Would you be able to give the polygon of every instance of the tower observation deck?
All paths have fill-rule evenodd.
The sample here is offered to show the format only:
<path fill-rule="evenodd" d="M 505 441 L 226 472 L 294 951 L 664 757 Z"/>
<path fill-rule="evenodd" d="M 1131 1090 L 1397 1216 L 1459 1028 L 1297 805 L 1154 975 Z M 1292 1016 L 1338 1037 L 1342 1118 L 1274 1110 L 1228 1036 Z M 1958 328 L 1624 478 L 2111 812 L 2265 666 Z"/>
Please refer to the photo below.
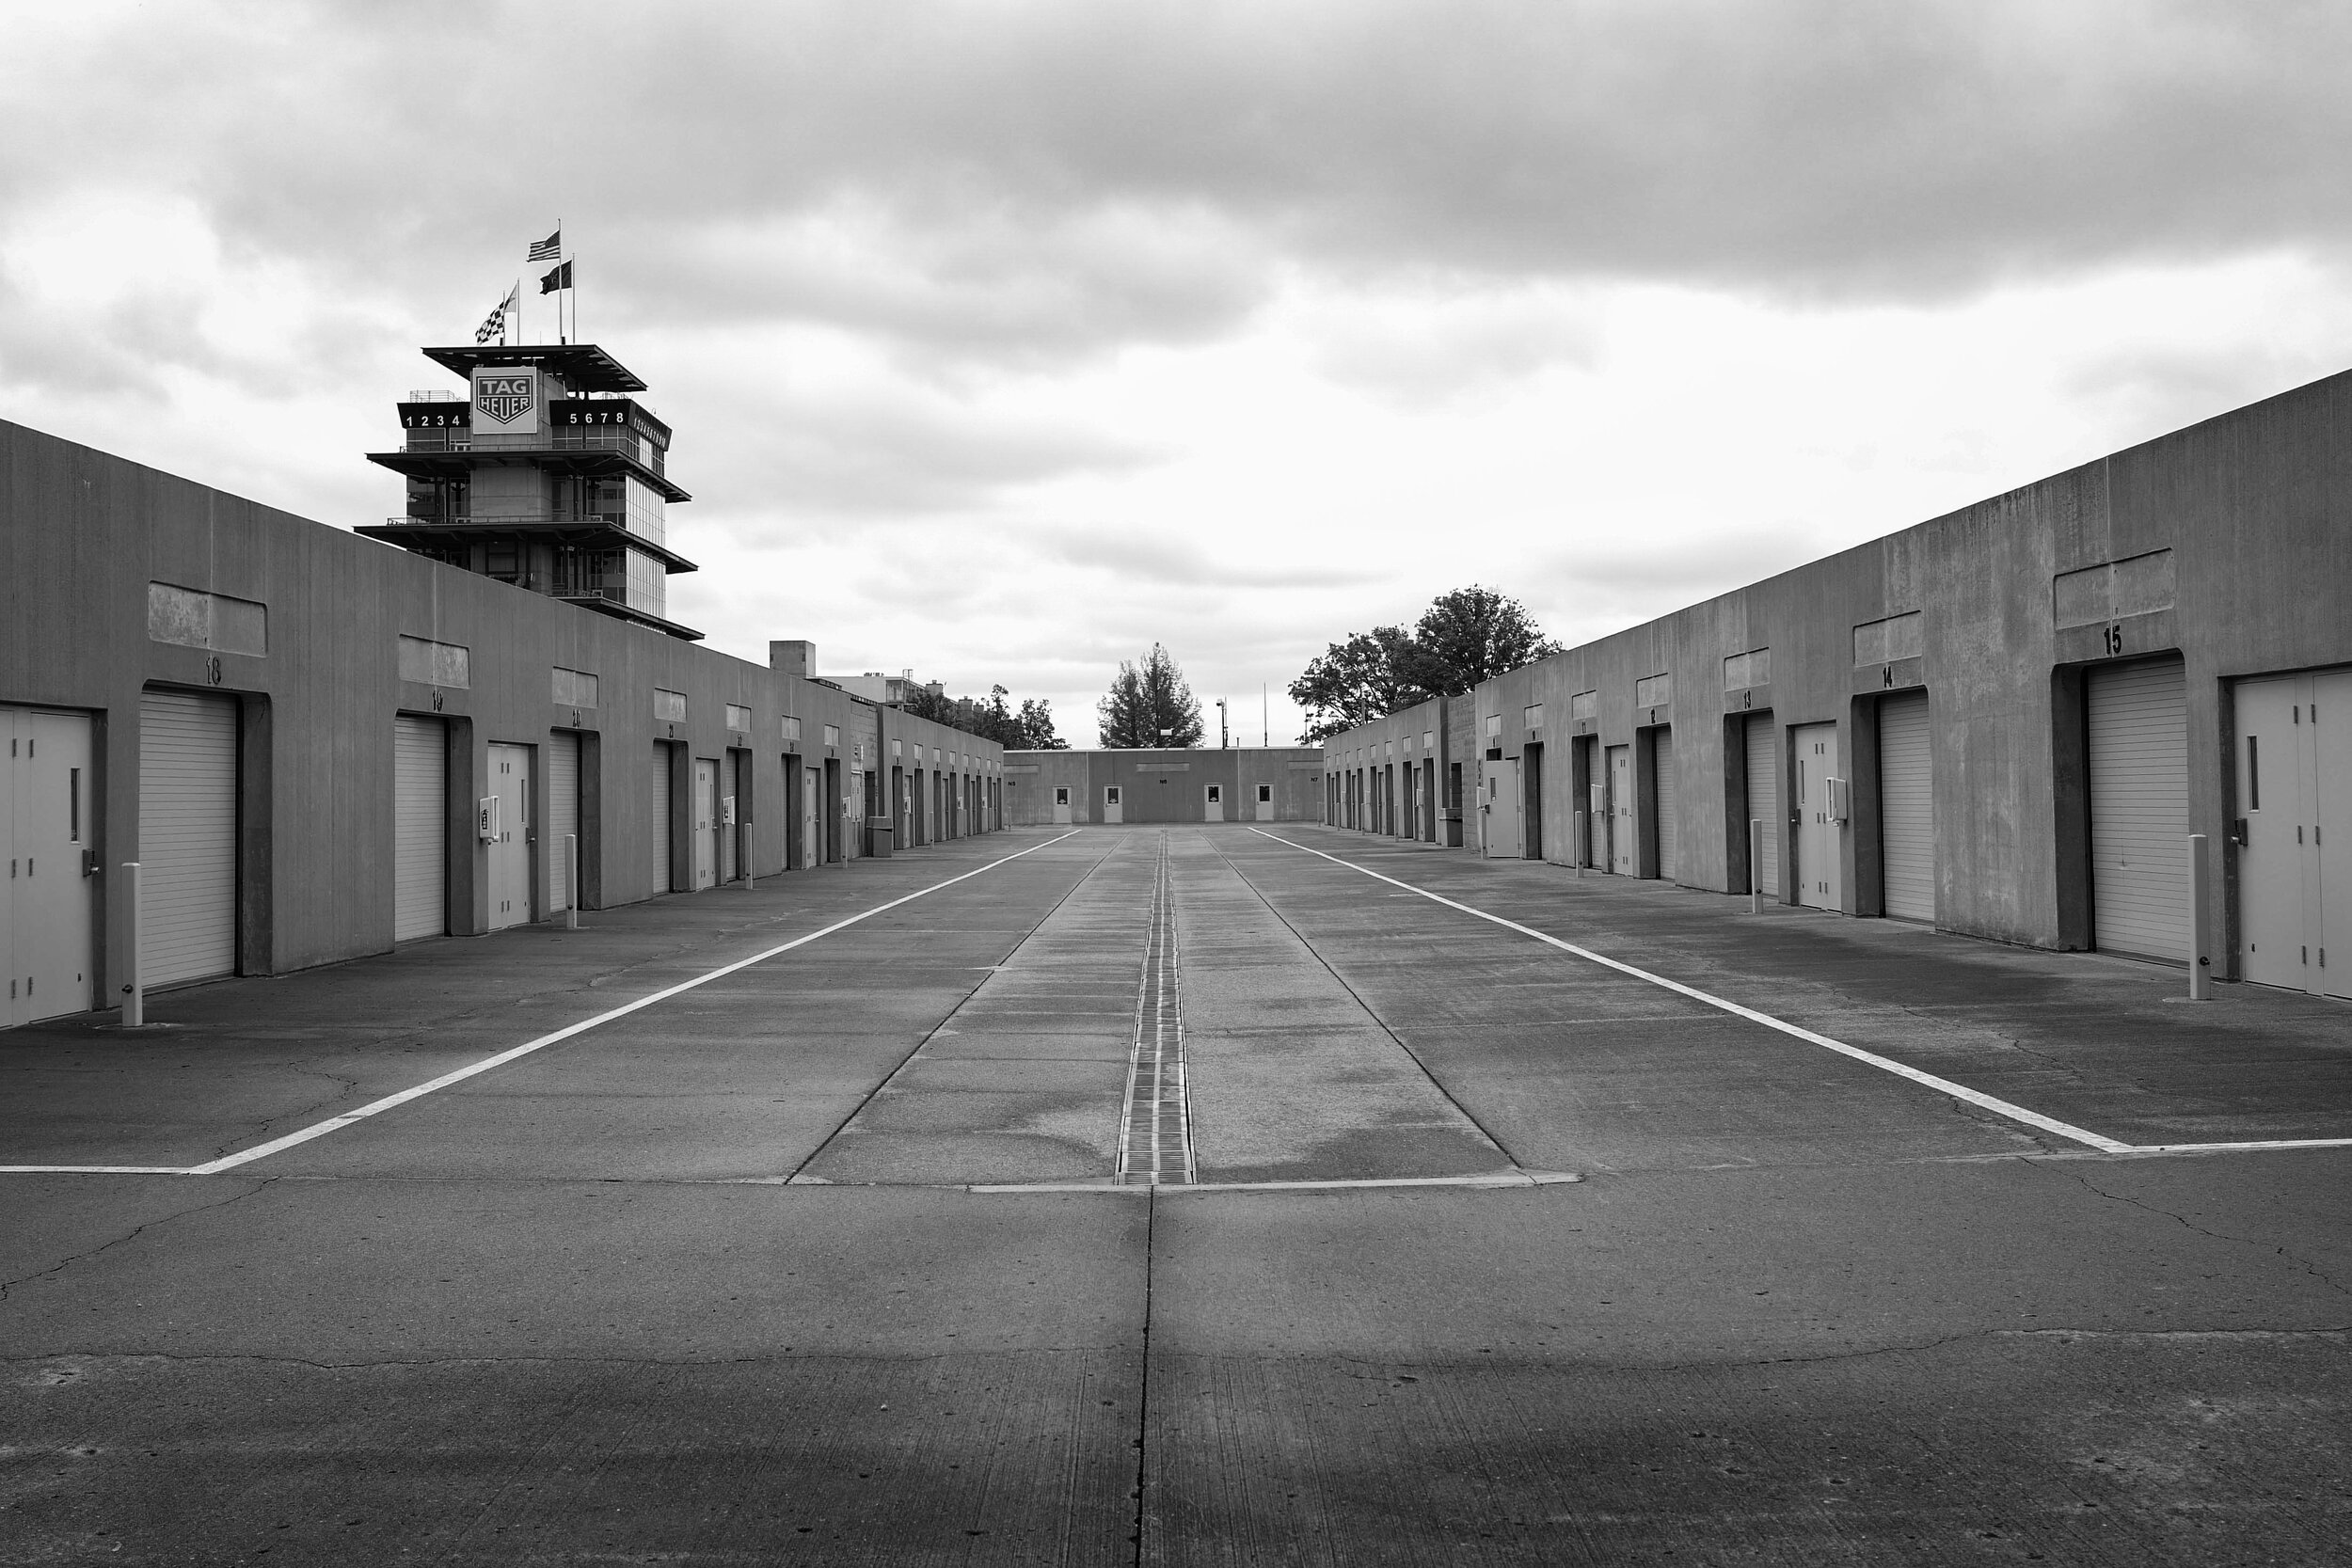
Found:
<path fill-rule="evenodd" d="M 667 619 L 666 577 L 697 568 L 666 546 L 665 506 L 692 499 L 665 475 L 671 429 L 635 397 L 645 385 L 600 348 L 588 344 L 426 347 L 424 356 L 468 381 L 466 391 L 415 391 L 398 405 L 405 439 L 401 450 L 366 455 L 406 478 L 406 515 L 356 531 L 421 555 L 687 640 L 703 634 Z"/>

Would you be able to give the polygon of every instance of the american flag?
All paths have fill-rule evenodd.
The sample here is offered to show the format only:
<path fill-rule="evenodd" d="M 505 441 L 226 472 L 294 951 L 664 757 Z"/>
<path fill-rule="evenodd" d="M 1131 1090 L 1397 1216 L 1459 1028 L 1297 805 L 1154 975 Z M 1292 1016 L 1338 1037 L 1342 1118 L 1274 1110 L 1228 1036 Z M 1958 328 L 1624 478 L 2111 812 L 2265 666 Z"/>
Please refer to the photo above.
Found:
<path fill-rule="evenodd" d="M 502 298 L 477 330 L 476 337 L 477 344 L 487 344 L 493 337 L 503 339 L 506 313 L 516 302 L 517 290 L 510 290 L 509 295 Z"/>
<path fill-rule="evenodd" d="M 562 236 L 560 229 L 542 241 L 532 243 L 528 247 L 526 259 L 527 263 L 556 260 L 560 258 L 562 248 Z"/>

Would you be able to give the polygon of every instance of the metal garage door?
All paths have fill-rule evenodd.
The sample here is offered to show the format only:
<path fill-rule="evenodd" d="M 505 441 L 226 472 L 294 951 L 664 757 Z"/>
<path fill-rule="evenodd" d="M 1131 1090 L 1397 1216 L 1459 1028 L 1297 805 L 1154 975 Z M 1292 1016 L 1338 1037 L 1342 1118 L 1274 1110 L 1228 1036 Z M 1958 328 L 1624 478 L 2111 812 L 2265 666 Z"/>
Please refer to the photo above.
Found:
<path fill-rule="evenodd" d="M 151 690 L 141 697 L 140 849 L 141 878 L 141 979 L 149 987 L 230 974 L 236 969 L 237 784 L 237 709 L 233 699 Z"/>
<path fill-rule="evenodd" d="M 1932 922 L 1935 915 L 1933 826 L 1929 736 L 1929 700 L 1923 691 L 1885 699 L 1879 706 L 1881 837 L 1885 913 L 1891 916 Z"/>
<path fill-rule="evenodd" d="M 1654 791 L 1659 878 L 1670 881 L 1677 879 L 1677 801 L 1674 742 L 1671 729 L 1661 727 L 1654 732 L 1653 752 Z"/>
<path fill-rule="evenodd" d="M 2169 660 L 2093 669 L 2088 682 L 2090 809 L 2095 946 L 2104 950 L 2185 962 L 2187 949 L 2185 835 L 2187 832 L 2185 686 L 2183 664 Z"/>
<path fill-rule="evenodd" d="M 446 932 L 448 810 L 446 736 L 441 721 L 396 716 L 394 734 L 394 940 L 403 941 L 441 935 Z"/>
<path fill-rule="evenodd" d="M 666 893 L 675 888 L 672 801 L 672 748 L 667 742 L 654 744 L 649 849 L 654 893 Z"/>
<path fill-rule="evenodd" d="M 565 841 L 580 835 L 580 736 L 574 733 L 554 732 L 544 753 L 548 794 L 548 829 L 546 852 L 549 857 L 550 913 L 570 909 L 573 903 L 570 859 L 576 847 Z"/>
<path fill-rule="evenodd" d="M 1774 721 L 1770 715 L 1750 715 L 1744 721 L 1744 740 L 1747 817 L 1761 824 L 1759 862 L 1752 868 L 1753 887 L 1776 899 L 1784 894 L 1780 870 L 1786 825 L 1779 802 L 1781 773 Z"/>

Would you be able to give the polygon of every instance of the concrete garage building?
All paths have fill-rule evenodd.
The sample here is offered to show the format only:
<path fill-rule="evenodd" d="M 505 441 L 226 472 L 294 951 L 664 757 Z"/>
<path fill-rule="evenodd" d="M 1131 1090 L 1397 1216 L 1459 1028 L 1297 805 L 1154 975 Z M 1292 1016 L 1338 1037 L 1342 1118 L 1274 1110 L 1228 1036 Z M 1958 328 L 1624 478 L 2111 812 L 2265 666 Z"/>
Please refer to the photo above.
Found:
<path fill-rule="evenodd" d="M 1013 826 L 1227 821 L 1322 821 L 1324 756 L 1316 748 L 1035 750 L 1004 752 L 1005 821 Z"/>
<path fill-rule="evenodd" d="M 1541 859 L 1864 916 L 1912 920 L 2003 942 L 2186 961 L 2190 943 L 2188 834 L 2207 837 L 2209 958 L 2216 974 L 2352 998 L 2352 372 L 2301 388 L 1512 672 L 1442 705 L 1449 724 L 1416 711 L 1334 736 L 1324 749 L 1345 826 L 1397 835 L 1424 830 L 1429 815 L 1390 772 L 1468 787 L 1462 847 L 1491 856 Z M 1752 859 L 1749 820 L 1765 825 Z"/>
<path fill-rule="evenodd" d="M 1473 705 L 1462 698 L 1437 698 L 1360 727 L 1336 741 L 1327 759 L 1326 820 L 1365 832 L 1458 847 L 1464 843 L 1465 759 L 1477 756 L 1471 746 Z M 1471 783 L 1475 783 L 1476 763 L 1470 762 Z"/>
<path fill-rule="evenodd" d="M 123 862 L 143 866 L 142 984 L 284 972 L 382 951 L 409 939 L 482 933 L 517 923 L 818 866 L 1001 826 L 1000 746 L 866 702 L 810 677 L 810 644 L 776 641 L 765 667 L 697 647 L 650 600 L 592 608 L 479 570 L 496 543 L 472 524 L 419 526 L 444 553 L 479 552 L 465 567 L 373 542 L 12 424 L 0 428 L 0 733 L 7 740 L 0 805 L 12 873 L 0 910 L 0 956 L 9 976 L 1 1025 L 117 1005 L 130 977 L 132 911 Z M 607 536 L 569 545 L 516 514 L 508 537 L 548 550 L 632 548 Z M 563 847 L 578 841 L 577 888 Z"/>

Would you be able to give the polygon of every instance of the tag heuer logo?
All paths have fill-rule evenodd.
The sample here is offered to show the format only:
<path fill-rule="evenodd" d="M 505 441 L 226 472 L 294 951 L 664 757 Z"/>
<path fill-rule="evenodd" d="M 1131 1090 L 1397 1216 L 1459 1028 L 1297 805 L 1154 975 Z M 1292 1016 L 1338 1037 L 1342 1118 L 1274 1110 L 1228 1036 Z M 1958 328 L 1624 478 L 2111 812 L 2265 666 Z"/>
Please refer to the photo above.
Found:
<path fill-rule="evenodd" d="M 532 413 L 535 403 L 535 377 L 528 374 L 516 375 L 485 375 L 475 381 L 475 407 L 482 414 L 501 424 L 510 423 Z"/>

